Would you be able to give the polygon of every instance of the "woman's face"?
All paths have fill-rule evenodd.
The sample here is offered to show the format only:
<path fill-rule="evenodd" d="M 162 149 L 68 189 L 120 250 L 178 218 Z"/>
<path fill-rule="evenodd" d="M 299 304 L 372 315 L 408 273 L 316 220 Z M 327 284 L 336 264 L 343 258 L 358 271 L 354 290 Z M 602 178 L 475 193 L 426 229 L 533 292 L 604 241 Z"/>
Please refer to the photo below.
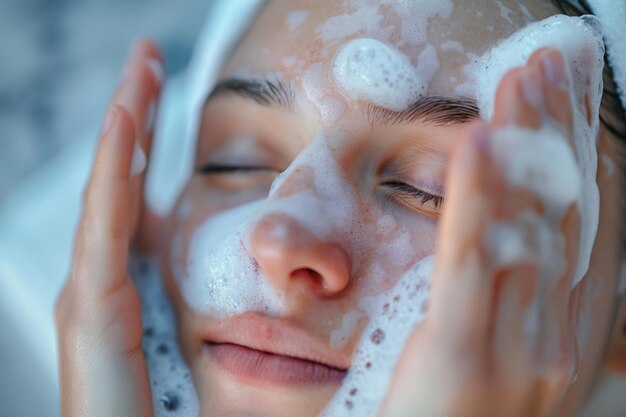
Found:
<path fill-rule="evenodd" d="M 182 347 L 191 368 L 203 415 L 317 415 L 336 391 L 349 366 L 368 320 L 367 301 L 391 289 L 414 265 L 426 265 L 435 251 L 437 225 L 445 202 L 445 184 L 448 159 L 463 127 L 479 116 L 463 69 L 469 61 L 529 22 L 554 14 L 547 2 L 526 2 L 526 6 L 507 0 L 486 8 L 482 2 L 455 1 L 452 7 L 426 7 L 364 6 L 355 1 L 271 1 L 262 11 L 224 69 L 218 85 L 203 108 L 194 172 L 170 216 L 164 266 L 167 283 L 178 312 Z M 578 379 L 571 391 L 583 390 L 597 366 L 607 337 L 619 266 L 618 238 L 616 234 L 617 176 L 599 164 L 598 179 L 601 191 L 601 221 L 589 272 L 572 293 L 584 353 Z M 385 75 L 402 88 L 421 88 L 403 81 L 403 59 L 411 59 L 425 86 L 428 99 L 407 113 L 389 110 L 406 106 L 393 90 L 368 92 L 340 77 L 338 55 L 350 40 L 367 37 L 396 45 L 406 57 L 384 56 Z M 602 159 L 616 160 L 607 135 L 603 133 L 599 151 Z M 216 293 L 203 286 L 211 280 L 221 287 Z M 428 305 L 420 300 L 415 307 L 426 313 Z M 184 283 L 190 275 L 201 284 Z M 256 351 L 274 352 L 271 357 Z M 426 293 L 429 281 L 422 281 Z"/>

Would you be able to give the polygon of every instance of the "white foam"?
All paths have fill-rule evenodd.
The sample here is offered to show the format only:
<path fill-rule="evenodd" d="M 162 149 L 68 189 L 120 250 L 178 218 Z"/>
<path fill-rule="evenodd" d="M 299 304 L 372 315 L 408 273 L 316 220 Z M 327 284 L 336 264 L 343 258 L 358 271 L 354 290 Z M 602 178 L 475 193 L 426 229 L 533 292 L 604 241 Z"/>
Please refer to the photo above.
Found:
<path fill-rule="evenodd" d="M 251 311 L 256 311 L 268 314 L 278 314 L 282 307 L 282 301 L 258 269 L 257 265 L 246 249 L 243 240 L 243 228 L 250 216 L 258 210 L 260 202 L 256 201 L 212 215 L 196 230 L 189 245 L 186 258 L 181 259 L 182 249 L 172 246 L 172 265 L 183 265 L 179 268 L 174 267 L 175 275 L 185 301 L 192 309 L 201 314 L 210 314 L 215 317 L 224 317 Z"/>
<path fill-rule="evenodd" d="M 494 132 L 493 149 L 495 156 L 499 161 L 504 170 L 508 183 L 514 186 L 523 187 L 531 191 L 543 201 L 564 210 L 571 204 L 577 201 L 582 191 L 581 185 L 582 177 L 573 150 L 562 132 L 551 124 L 544 124 L 540 130 L 534 130 L 517 127 L 512 125 Z"/>
<path fill-rule="evenodd" d="M 495 261 L 495 266 L 507 266 L 520 263 L 528 262 L 539 266 L 543 285 L 550 287 L 554 286 L 557 280 L 562 277 L 566 270 L 567 264 L 565 256 L 565 246 L 564 239 L 559 229 L 559 225 L 551 221 L 552 219 L 544 217 L 532 211 L 526 210 L 519 214 L 517 218 L 510 222 L 495 222 L 489 225 L 487 230 L 486 243 Z"/>
<path fill-rule="evenodd" d="M 401 44 L 416 46 L 421 45 L 427 42 L 427 31 L 429 19 L 436 17 L 444 19 L 448 19 L 452 12 L 454 5 L 451 0 L 419 0 L 415 1 L 406 0 L 402 1 L 395 1 L 387 2 L 388 6 L 392 7 L 401 19 Z"/>
<path fill-rule="evenodd" d="M 290 67 L 297 63 L 297 58 L 294 56 L 289 56 L 284 58 L 283 57 L 282 64 L 285 66 Z"/>
<path fill-rule="evenodd" d="M 361 298 L 359 308 L 368 313 L 370 320 L 355 351 L 351 367 L 339 390 L 319 417 L 369 416 L 375 416 L 387 392 L 395 366 L 410 334 L 425 317 L 426 305 L 430 290 L 430 282 L 434 264 L 434 255 L 421 260 L 402 276 L 392 289 L 377 296 Z"/>
<path fill-rule="evenodd" d="M 324 23 L 318 27 L 317 32 L 324 42 L 338 40 L 355 35 L 360 32 L 364 32 L 370 34 L 381 31 L 380 23 L 381 24 L 383 17 L 379 12 L 378 5 L 368 4 L 363 4 L 363 2 L 354 2 L 356 3 L 344 2 L 348 3 L 347 7 L 354 8 L 353 12 L 330 17 Z"/>
<path fill-rule="evenodd" d="M 457 52 L 462 53 L 464 52 L 464 48 L 462 44 L 460 42 L 451 40 L 449 41 L 444 42 L 440 45 L 440 49 L 445 52 L 453 51 Z"/>
<path fill-rule="evenodd" d="M 406 108 L 413 103 L 426 92 L 427 82 L 411 63 L 408 57 L 399 51 L 376 40 L 367 38 L 361 38 L 350 41 L 343 46 L 335 59 L 333 67 L 333 77 L 339 89 L 347 96 L 352 99 L 369 101 L 379 106 L 393 110 L 400 111 Z"/>
<path fill-rule="evenodd" d="M 309 15 L 309 10 L 296 10 L 291 12 L 287 15 L 285 23 L 289 31 L 294 31 L 299 27 L 308 19 Z"/>
<path fill-rule="evenodd" d="M 177 343 L 177 330 L 174 312 L 163 285 L 162 279 L 157 262 L 134 254 L 130 257 L 129 269 L 141 298 L 143 331 L 142 346 L 145 355 L 149 373 L 155 417 L 194 417 L 199 415 L 199 404 L 189 369 L 183 358 Z"/>
<path fill-rule="evenodd" d="M 340 119 L 343 114 L 344 106 L 344 102 L 338 98 L 330 96 L 326 96 L 318 101 L 318 106 L 322 122 L 325 126 L 329 126 L 333 125 L 336 121 Z"/>
<path fill-rule="evenodd" d="M 358 310 L 353 310 L 345 314 L 342 318 L 342 323 L 340 327 L 332 331 L 330 335 L 330 346 L 335 349 L 342 349 L 354 334 L 357 329 L 358 322 L 366 315 Z"/>
<path fill-rule="evenodd" d="M 532 53 L 540 48 L 549 46 L 559 48 L 564 54 L 567 61 L 581 63 L 596 59 L 601 59 L 603 54 L 595 52 L 601 44 L 602 38 L 596 26 L 597 22 L 594 17 L 588 16 L 584 18 L 556 15 L 541 21 L 532 23 L 504 40 L 481 57 L 476 59 L 478 63 L 473 62 L 464 68 L 468 76 L 475 81 L 477 99 L 482 116 L 486 119 L 491 119 L 493 113 L 494 99 L 497 88 L 504 75 L 512 68 L 524 65 Z M 586 79 L 573 79 L 573 85 L 587 85 Z M 582 51 L 595 53 L 591 59 L 582 57 Z"/>
<path fill-rule="evenodd" d="M 513 25 L 514 23 L 512 19 L 511 20 L 511 15 L 514 15 L 514 12 L 500 1 L 498 0 L 496 3 L 498 7 L 500 12 L 500 16 L 504 19 L 510 24 Z"/>
<path fill-rule="evenodd" d="M 344 0 L 343 7 L 351 11 L 330 18 L 318 28 L 317 32 L 324 42 L 335 41 L 362 34 L 388 41 L 393 31 L 399 31 L 399 40 L 396 46 L 417 46 L 425 44 L 427 40 L 427 31 L 429 19 L 436 17 L 446 19 L 450 17 L 453 9 L 453 2 L 449 0 L 424 0 L 410 1 L 380 0 L 365 2 L 358 0 Z M 394 11 L 401 21 L 398 29 L 393 25 L 383 27 L 384 15 L 382 11 L 385 6 Z"/>

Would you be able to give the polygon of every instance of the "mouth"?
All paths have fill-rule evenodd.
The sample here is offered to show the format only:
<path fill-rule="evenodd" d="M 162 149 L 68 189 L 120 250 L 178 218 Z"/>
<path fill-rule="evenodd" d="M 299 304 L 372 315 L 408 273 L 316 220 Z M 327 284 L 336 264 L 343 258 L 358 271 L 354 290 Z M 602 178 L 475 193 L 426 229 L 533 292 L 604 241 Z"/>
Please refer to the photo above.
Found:
<path fill-rule="evenodd" d="M 312 385 L 339 384 L 346 376 L 350 363 L 340 352 L 332 352 L 317 340 L 304 332 L 276 319 L 261 318 L 255 315 L 243 315 L 225 321 L 203 337 L 203 352 L 219 367 L 237 379 L 247 382 L 256 382 L 280 385 Z"/>

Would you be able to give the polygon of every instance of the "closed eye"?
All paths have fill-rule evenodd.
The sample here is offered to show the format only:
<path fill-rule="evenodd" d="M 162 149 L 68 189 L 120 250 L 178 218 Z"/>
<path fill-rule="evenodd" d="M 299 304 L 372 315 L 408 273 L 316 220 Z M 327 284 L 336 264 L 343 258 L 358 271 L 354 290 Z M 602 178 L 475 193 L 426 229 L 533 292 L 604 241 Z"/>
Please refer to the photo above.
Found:
<path fill-rule="evenodd" d="M 241 173 L 269 172 L 281 173 L 281 170 L 271 167 L 266 166 L 246 165 L 236 165 L 214 164 L 207 164 L 196 169 L 196 172 L 203 174 L 218 174 Z"/>
<path fill-rule="evenodd" d="M 442 196 L 436 195 L 419 189 L 411 185 L 398 181 L 386 181 L 381 184 L 391 190 L 391 196 L 400 200 L 408 204 L 412 200 L 417 200 L 422 207 L 431 201 L 436 209 L 440 207 L 445 199 Z"/>

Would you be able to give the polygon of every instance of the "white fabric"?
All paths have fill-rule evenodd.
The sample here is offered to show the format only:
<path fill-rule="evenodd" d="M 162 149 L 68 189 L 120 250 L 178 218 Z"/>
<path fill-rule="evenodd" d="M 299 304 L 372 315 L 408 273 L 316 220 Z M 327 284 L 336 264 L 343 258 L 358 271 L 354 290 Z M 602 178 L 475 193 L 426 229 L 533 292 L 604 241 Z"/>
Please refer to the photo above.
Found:
<path fill-rule="evenodd" d="M 265 0 L 239 0 L 235 1 L 217 0 L 213 4 L 186 74 L 183 87 L 176 98 L 177 106 L 164 116 L 162 124 L 158 128 L 152 152 L 146 187 L 146 200 L 150 208 L 159 215 L 167 215 L 175 200 L 191 173 L 201 106 L 214 83 L 225 60 Z"/>

